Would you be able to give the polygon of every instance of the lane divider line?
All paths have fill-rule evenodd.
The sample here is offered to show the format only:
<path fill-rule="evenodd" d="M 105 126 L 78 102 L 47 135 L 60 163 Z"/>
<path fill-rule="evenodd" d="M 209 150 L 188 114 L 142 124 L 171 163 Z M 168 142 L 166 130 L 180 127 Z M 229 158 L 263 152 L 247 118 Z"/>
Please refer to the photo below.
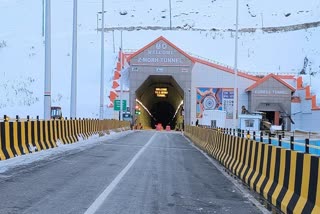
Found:
<path fill-rule="evenodd" d="M 107 198 L 110 194 L 115 188 L 121 180 L 125 175 L 138 159 L 150 144 L 151 144 L 157 133 L 155 133 L 149 140 L 139 151 L 132 159 L 127 165 L 114 179 L 98 197 L 86 211 L 84 214 L 93 214 L 97 211 Z"/>

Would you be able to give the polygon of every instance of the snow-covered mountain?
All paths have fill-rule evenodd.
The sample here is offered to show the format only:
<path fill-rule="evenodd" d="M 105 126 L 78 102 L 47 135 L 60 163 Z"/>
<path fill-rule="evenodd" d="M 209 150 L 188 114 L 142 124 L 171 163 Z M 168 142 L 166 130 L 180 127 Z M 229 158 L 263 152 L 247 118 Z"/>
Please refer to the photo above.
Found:
<path fill-rule="evenodd" d="M 136 50 L 162 35 L 185 51 L 230 66 L 234 65 L 234 43 L 235 1 L 227 0 L 171 0 L 171 21 L 173 30 L 169 30 L 170 26 L 169 1 L 143 0 L 115 0 L 105 1 L 106 33 L 105 47 L 106 53 L 105 63 L 106 83 L 105 104 L 108 104 L 108 92 L 111 87 L 111 80 L 120 43 L 120 30 L 123 30 L 123 48 Z M 239 0 L 239 69 L 253 72 L 298 73 L 303 70 L 308 74 L 312 72 L 313 76 L 305 75 L 305 83 L 311 82 L 313 90 L 320 98 L 320 2 L 316 0 L 291 0 L 275 1 Z M 19 114 L 22 118 L 29 114 L 33 117 L 37 115 L 43 117 L 44 59 L 44 39 L 42 35 L 42 0 L 0 0 L 0 115 L 6 114 L 12 116 Z M 95 30 L 101 26 L 101 13 L 101 0 L 78 0 L 78 88 L 77 117 L 97 117 L 99 111 L 100 57 L 100 34 Z M 73 0 L 56 0 L 51 2 L 52 6 L 52 105 L 61 105 L 65 116 L 69 117 L 70 100 L 72 25 L 72 16 Z M 106 117 L 112 116 L 107 113 Z"/>

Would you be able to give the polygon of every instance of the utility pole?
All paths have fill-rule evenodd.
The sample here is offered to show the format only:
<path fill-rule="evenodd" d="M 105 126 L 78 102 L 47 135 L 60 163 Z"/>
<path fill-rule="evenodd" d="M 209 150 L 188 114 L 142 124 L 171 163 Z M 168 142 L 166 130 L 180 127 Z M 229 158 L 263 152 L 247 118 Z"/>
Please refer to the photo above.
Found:
<path fill-rule="evenodd" d="M 46 0 L 42 0 L 42 37 L 44 37 L 45 31 L 45 2 L 44 1 Z"/>
<path fill-rule="evenodd" d="M 113 53 L 115 53 L 115 34 L 113 29 L 112 33 L 113 39 Z"/>
<path fill-rule="evenodd" d="M 122 100 L 123 87 L 123 80 L 122 82 L 123 74 L 123 61 L 122 56 L 123 40 L 123 33 L 121 30 L 121 41 L 120 56 L 121 73 L 120 80 L 120 119 L 122 122 L 123 118 L 123 113 L 122 115 L 123 111 L 122 105 L 123 99 Z"/>
<path fill-rule="evenodd" d="M 237 98 L 238 78 L 237 62 L 238 60 L 238 27 L 239 21 L 238 23 L 239 13 L 239 0 L 236 0 L 236 23 L 235 40 L 235 52 L 234 77 L 234 91 L 233 114 L 233 123 L 234 129 L 237 129 L 237 105 L 238 107 Z"/>
<path fill-rule="evenodd" d="M 170 30 L 172 30 L 172 11 L 171 8 L 172 10 L 171 4 L 171 0 L 169 0 L 169 7 L 170 21 Z"/>
<path fill-rule="evenodd" d="M 96 26 L 97 30 L 97 35 L 98 33 L 98 27 L 99 23 L 98 25 L 99 21 L 99 13 L 97 13 L 97 18 L 96 16 L 97 23 L 96 24 L 97 28 Z"/>
<path fill-rule="evenodd" d="M 71 96 L 70 113 L 70 117 L 72 118 L 76 118 L 76 114 L 77 88 L 77 1 L 79 0 L 74 0 L 73 16 L 73 33 L 72 52 L 72 65 L 71 84 Z"/>
<path fill-rule="evenodd" d="M 51 0 L 46 0 L 45 9 L 45 76 L 44 97 L 44 119 L 48 121 L 51 117 L 50 113 L 51 109 Z"/>
<path fill-rule="evenodd" d="M 104 117 L 104 0 L 102 0 L 102 22 L 101 39 L 101 67 L 100 92 L 100 119 L 101 121 Z"/>

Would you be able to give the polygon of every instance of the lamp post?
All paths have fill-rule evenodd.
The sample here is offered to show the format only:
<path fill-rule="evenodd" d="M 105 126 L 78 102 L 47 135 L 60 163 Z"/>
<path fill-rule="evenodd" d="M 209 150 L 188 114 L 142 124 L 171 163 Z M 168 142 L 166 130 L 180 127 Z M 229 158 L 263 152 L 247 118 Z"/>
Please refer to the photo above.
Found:
<path fill-rule="evenodd" d="M 44 37 L 45 31 L 45 0 L 42 0 L 42 37 Z"/>
<path fill-rule="evenodd" d="M 169 9 L 170 23 L 170 31 L 172 28 L 172 15 L 171 4 L 171 0 L 169 0 Z"/>
<path fill-rule="evenodd" d="M 100 92 L 100 117 L 99 115 L 100 120 L 102 120 L 104 116 L 104 0 L 102 0 L 102 22 L 101 39 L 101 67 Z"/>
<path fill-rule="evenodd" d="M 237 129 L 237 123 L 236 125 L 237 119 L 237 105 L 238 105 L 237 101 L 237 97 L 238 79 L 237 61 L 238 59 L 238 25 L 239 7 L 239 0 L 236 0 L 236 19 L 235 42 L 235 52 L 234 77 L 234 98 L 233 119 L 233 123 L 234 129 Z"/>
<path fill-rule="evenodd" d="M 119 110 L 120 115 L 120 119 L 122 122 L 123 118 L 123 113 L 124 109 L 121 107 L 123 107 L 122 105 L 123 99 L 122 94 L 123 96 L 123 60 L 122 56 L 123 40 L 123 33 L 121 30 L 121 40 L 120 57 L 121 72 L 120 81 L 120 112 Z"/>
<path fill-rule="evenodd" d="M 71 84 L 71 94 L 70 113 L 70 117 L 72 118 L 76 118 L 76 109 L 77 89 L 77 1 L 79 0 L 74 0 L 73 17 L 73 33 L 72 52 L 72 65 Z"/>
<path fill-rule="evenodd" d="M 45 120 L 49 120 L 51 118 L 50 114 L 51 106 L 51 0 L 46 0 L 45 7 L 45 73 L 44 94 L 44 118 Z"/>

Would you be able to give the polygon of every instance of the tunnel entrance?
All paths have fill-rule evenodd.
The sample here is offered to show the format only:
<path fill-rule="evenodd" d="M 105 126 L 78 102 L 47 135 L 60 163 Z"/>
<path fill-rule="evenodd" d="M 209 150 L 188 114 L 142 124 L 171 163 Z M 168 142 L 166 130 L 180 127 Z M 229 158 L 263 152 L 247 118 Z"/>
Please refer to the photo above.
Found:
<path fill-rule="evenodd" d="M 177 118 L 175 116 L 174 118 L 175 111 L 174 107 L 168 102 L 164 101 L 160 101 L 160 102 L 153 104 L 151 111 L 155 119 L 156 120 L 151 120 L 151 126 L 154 127 L 158 124 L 161 123 L 164 129 L 168 124 L 173 130 L 175 127 Z"/>
<path fill-rule="evenodd" d="M 135 121 L 138 125 L 140 123 L 145 128 L 150 128 L 154 129 L 157 124 L 161 123 L 164 129 L 168 125 L 173 129 L 180 129 L 183 125 L 183 106 L 184 92 L 180 86 L 171 75 L 150 75 L 141 85 L 135 92 L 136 98 L 136 108 L 140 108 L 140 114 L 135 114 Z"/>

